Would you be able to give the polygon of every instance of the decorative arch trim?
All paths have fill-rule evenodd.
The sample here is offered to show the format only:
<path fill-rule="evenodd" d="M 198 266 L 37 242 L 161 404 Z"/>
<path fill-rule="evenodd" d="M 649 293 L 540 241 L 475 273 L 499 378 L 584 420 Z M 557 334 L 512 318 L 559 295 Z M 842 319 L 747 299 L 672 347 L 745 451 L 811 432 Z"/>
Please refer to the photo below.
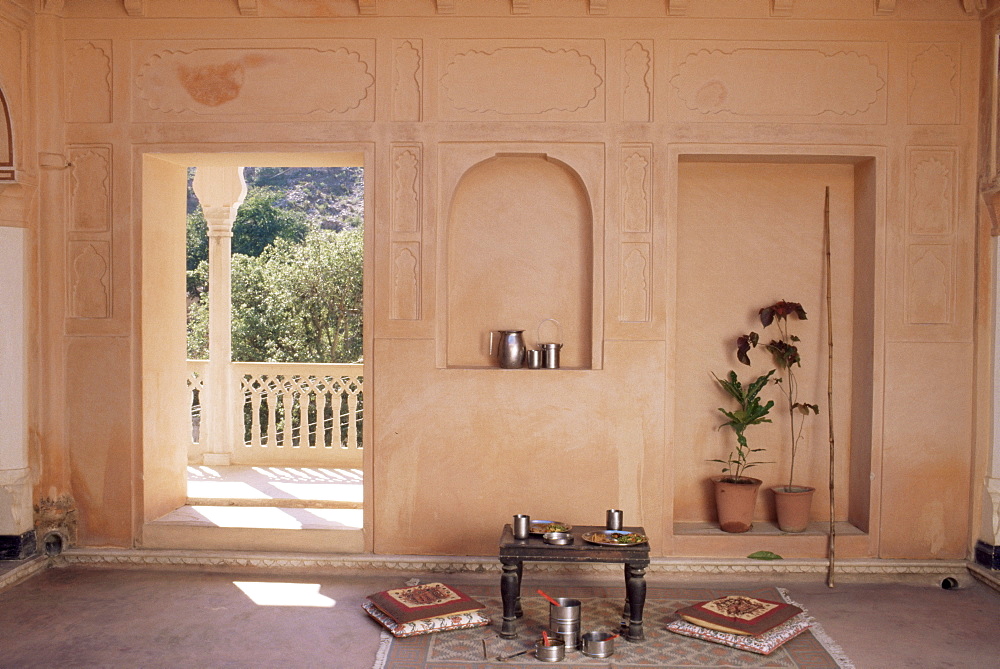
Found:
<path fill-rule="evenodd" d="M 8 104 L 1 88 L 0 90 L 0 183 L 11 182 L 15 181 L 13 138 L 12 127 Z"/>

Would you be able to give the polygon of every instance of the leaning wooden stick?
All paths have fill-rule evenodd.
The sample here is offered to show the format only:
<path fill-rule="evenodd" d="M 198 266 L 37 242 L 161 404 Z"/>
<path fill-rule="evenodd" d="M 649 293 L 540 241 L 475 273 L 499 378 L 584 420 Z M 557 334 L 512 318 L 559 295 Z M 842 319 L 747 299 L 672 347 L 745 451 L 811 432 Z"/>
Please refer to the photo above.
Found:
<path fill-rule="evenodd" d="M 835 447 L 833 413 L 833 328 L 832 301 L 831 242 L 829 200 L 830 196 L 829 187 L 826 187 L 824 209 L 824 229 L 827 319 L 828 328 L 828 374 L 827 385 L 828 407 L 829 443 L 829 493 L 830 507 L 828 543 L 828 554 L 829 560 L 827 580 L 828 587 L 834 587 L 835 559 L 835 541 L 836 535 L 834 519 L 835 515 Z"/>

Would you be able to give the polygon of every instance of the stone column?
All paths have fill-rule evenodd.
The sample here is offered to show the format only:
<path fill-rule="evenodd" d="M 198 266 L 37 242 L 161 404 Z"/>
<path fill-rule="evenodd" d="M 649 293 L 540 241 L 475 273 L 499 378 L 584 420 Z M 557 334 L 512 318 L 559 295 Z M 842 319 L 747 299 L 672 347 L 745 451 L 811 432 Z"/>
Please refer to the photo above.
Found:
<path fill-rule="evenodd" d="M 209 362 L 205 383 L 205 397 L 202 402 L 203 418 L 201 437 L 205 442 L 204 465 L 224 466 L 230 464 L 232 446 L 234 442 L 232 408 L 234 404 L 235 385 L 231 369 L 232 356 L 231 335 L 231 249 L 232 225 L 247 192 L 242 167 L 198 167 L 194 181 L 194 191 L 200 202 L 208 225 L 209 255 Z"/>

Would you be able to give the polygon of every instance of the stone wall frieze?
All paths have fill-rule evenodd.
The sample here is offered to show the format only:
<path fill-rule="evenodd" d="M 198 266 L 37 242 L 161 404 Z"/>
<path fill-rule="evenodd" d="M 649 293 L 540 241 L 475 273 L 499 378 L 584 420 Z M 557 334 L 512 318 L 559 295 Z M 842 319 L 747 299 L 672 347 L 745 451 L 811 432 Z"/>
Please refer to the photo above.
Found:
<path fill-rule="evenodd" d="M 779 122 L 855 124 L 884 123 L 886 118 L 887 47 L 884 43 L 732 42 L 695 42 L 678 41 L 672 45 L 671 88 L 671 115 L 683 120 L 720 122 L 727 121 L 747 122 L 767 120 Z"/>
<path fill-rule="evenodd" d="M 909 44 L 907 89 L 908 97 L 908 123 L 913 124 L 955 124 L 959 123 L 960 101 L 960 80 L 961 44 L 953 43 Z"/>
<path fill-rule="evenodd" d="M 363 16 L 374 16 L 378 14 L 377 0 L 358 0 L 358 4 L 359 14 Z"/>
<path fill-rule="evenodd" d="M 112 122 L 112 44 L 110 40 L 71 40 L 66 43 L 65 54 L 66 80 L 66 119 L 70 122 L 107 123 Z"/>
<path fill-rule="evenodd" d="M 298 117 L 374 121 L 374 40 L 346 40 L 318 43 L 311 47 L 258 43 L 224 46 L 192 42 L 150 42 L 139 46 L 135 76 L 137 93 L 134 104 L 135 116 L 147 121 L 186 120 L 277 120 Z M 305 86 L 292 73 L 305 71 L 321 72 L 324 77 Z"/>
<path fill-rule="evenodd" d="M 604 121 L 604 42 L 596 40 L 552 40 L 447 40 L 440 81 L 442 96 L 442 115 L 449 120 L 549 120 Z"/>
<path fill-rule="evenodd" d="M 456 14 L 456 0 L 435 0 L 437 14 Z"/>
<path fill-rule="evenodd" d="M 588 10 L 591 15 L 607 15 L 608 11 L 608 0 L 589 0 L 589 5 Z"/>

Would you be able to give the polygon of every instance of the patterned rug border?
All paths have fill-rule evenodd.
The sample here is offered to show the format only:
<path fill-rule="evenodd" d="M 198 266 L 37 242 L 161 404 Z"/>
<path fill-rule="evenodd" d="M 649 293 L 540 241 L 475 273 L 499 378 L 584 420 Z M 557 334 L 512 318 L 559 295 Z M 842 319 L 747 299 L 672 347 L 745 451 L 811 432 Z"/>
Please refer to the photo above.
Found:
<path fill-rule="evenodd" d="M 820 623 L 803 607 L 793 599 L 787 589 L 783 587 L 767 586 L 767 589 L 774 591 L 786 602 L 803 609 L 803 614 L 811 624 L 807 631 L 824 650 L 839 669 L 858 669 L 837 642 L 830 637 Z M 560 588 L 560 593 L 577 598 L 589 598 L 608 597 L 608 591 L 615 591 L 614 587 L 598 585 L 581 585 Z M 372 669 L 384 669 L 390 658 L 393 642 L 398 640 L 387 631 L 383 629 L 380 634 L 379 645 Z M 700 586 L 688 588 L 681 586 L 650 586 L 647 592 L 647 601 L 651 599 L 666 599 L 665 594 L 685 590 L 700 591 L 711 590 L 711 588 Z M 477 666 L 501 666 L 504 662 L 490 661 L 474 661 Z M 415 585 L 420 579 L 411 579 L 406 585 Z M 613 660 L 609 667 L 615 666 Z M 752 652 L 748 656 L 755 656 Z"/>

